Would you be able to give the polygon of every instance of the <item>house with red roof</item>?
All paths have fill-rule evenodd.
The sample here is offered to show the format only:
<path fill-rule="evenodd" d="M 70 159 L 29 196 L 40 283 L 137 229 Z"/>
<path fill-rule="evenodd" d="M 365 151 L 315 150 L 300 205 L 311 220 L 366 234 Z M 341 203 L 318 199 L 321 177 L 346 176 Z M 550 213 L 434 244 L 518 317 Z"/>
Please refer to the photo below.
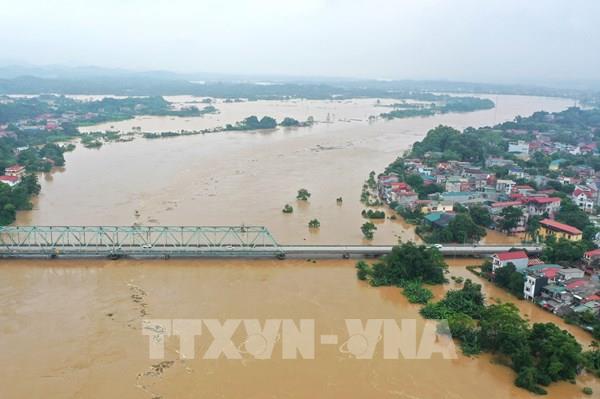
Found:
<path fill-rule="evenodd" d="M 399 192 L 408 192 L 412 191 L 412 188 L 407 183 L 403 182 L 393 182 L 389 184 L 391 188 L 392 191 Z"/>
<path fill-rule="evenodd" d="M 594 262 L 595 261 L 600 260 L 600 249 L 593 249 L 595 250 L 591 250 L 584 253 L 583 259 L 588 265 Z"/>
<path fill-rule="evenodd" d="M 527 268 L 529 259 L 527 253 L 524 251 L 510 251 L 508 252 L 504 252 L 493 254 L 491 258 L 492 260 L 492 271 L 494 272 L 498 269 L 504 267 L 510 263 L 514 264 L 517 270 L 523 269 Z"/>
<path fill-rule="evenodd" d="M 585 154 L 594 153 L 596 150 L 596 143 L 591 143 L 589 144 L 585 144 L 580 146 L 579 148 L 581 153 Z"/>
<path fill-rule="evenodd" d="M 600 295 L 598 294 L 593 294 L 586 297 L 580 302 L 585 303 L 592 301 L 600 302 Z"/>
<path fill-rule="evenodd" d="M 571 241 L 580 241 L 582 238 L 582 231 L 572 226 L 558 222 L 554 220 L 550 219 L 544 219 L 540 221 L 540 228 L 538 229 L 538 233 L 540 237 L 545 238 L 550 235 L 554 235 L 557 239 L 564 238 Z"/>
<path fill-rule="evenodd" d="M 582 210 L 588 213 L 592 213 L 594 209 L 594 205 L 598 194 L 595 190 L 589 187 L 577 185 L 571 195 L 571 197 L 575 204 Z"/>
<path fill-rule="evenodd" d="M 3 183 L 8 185 L 12 187 L 13 186 L 14 186 L 20 182 L 20 177 L 16 176 L 7 176 L 3 175 L 5 176 L 0 176 L 0 183 Z"/>
<path fill-rule="evenodd" d="M 582 278 L 575 278 L 573 279 L 564 281 L 563 283 L 566 288 L 571 291 L 585 286 L 588 284 L 588 280 L 586 280 Z"/>
<path fill-rule="evenodd" d="M 561 199 L 558 197 L 539 197 L 527 197 L 522 200 L 527 204 L 527 213 L 531 216 L 539 216 L 546 215 L 551 218 L 559 211 L 561 203 Z"/>
<path fill-rule="evenodd" d="M 15 176 L 20 177 L 24 175 L 26 170 L 25 166 L 19 164 L 15 164 L 5 168 L 5 175 L 8 176 Z"/>

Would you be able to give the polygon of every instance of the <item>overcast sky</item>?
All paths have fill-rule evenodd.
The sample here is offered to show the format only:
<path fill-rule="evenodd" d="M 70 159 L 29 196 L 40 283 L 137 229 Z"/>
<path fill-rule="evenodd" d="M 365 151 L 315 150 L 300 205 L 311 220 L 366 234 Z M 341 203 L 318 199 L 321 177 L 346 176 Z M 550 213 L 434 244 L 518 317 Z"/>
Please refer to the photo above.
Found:
<path fill-rule="evenodd" d="M 413 79 L 442 79 L 480 81 L 600 80 L 600 1 L 592 0 L 209 0 L 0 0 L 0 60 L 4 63 L 91 65 L 149 70 L 164 69 L 176 71 Z"/>

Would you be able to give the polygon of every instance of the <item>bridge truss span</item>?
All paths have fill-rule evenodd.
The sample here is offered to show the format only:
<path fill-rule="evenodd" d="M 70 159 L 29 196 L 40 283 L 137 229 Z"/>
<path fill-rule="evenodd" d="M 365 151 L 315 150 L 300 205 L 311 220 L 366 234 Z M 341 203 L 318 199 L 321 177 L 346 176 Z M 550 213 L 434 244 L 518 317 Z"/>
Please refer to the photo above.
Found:
<path fill-rule="evenodd" d="M 393 245 L 279 245 L 267 229 L 262 226 L 5 226 L 0 228 L 0 257 L 108 257 L 113 258 L 126 257 L 232 257 L 263 258 L 267 257 L 328 258 L 373 257 L 383 256 L 392 251 Z M 434 247 L 446 256 L 487 256 L 494 253 L 518 249 L 527 250 L 530 254 L 541 253 L 542 247 L 538 245 L 484 245 L 435 244 L 429 246 Z"/>
<path fill-rule="evenodd" d="M 133 255 L 188 255 L 192 256 L 215 255 L 268 254 L 276 255 L 281 252 L 277 243 L 268 230 L 262 226 L 6 226 L 0 228 L 0 256 L 47 255 L 104 255 L 108 256 Z"/>

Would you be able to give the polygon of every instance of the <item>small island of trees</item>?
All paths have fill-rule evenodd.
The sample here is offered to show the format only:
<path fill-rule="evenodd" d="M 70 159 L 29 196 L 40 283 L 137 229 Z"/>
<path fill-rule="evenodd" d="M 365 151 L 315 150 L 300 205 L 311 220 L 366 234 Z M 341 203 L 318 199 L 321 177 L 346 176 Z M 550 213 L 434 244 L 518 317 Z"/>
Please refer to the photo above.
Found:
<path fill-rule="evenodd" d="M 385 212 L 381 210 L 370 210 L 372 209 L 364 210 L 364 208 L 361 214 L 364 218 L 373 219 L 385 219 Z"/>
<path fill-rule="evenodd" d="M 361 227 L 361 231 L 366 239 L 371 240 L 373 239 L 374 235 L 374 231 L 376 231 L 377 227 L 371 222 L 365 222 Z"/>
<path fill-rule="evenodd" d="M 311 197 L 311 193 L 307 190 L 308 189 L 302 188 L 300 189 L 299 189 L 297 194 L 296 199 L 303 201 L 309 201 L 307 200 Z"/>
<path fill-rule="evenodd" d="M 308 227 L 311 229 L 316 229 L 320 228 L 320 221 L 317 219 L 313 219 L 308 222 Z"/>
<path fill-rule="evenodd" d="M 277 123 L 276 119 L 269 116 L 263 116 L 260 120 L 257 116 L 253 115 L 233 124 L 227 124 L 223 130 L 228 131 L 240 131 L 255 130 L 274 129 L 278 126 L 285 127 L 301 127 L 310 126 L 315 122 L 310 119 L 305 122 L 301 122 L 293 118 L 289 117 L 284 118 L 281 123 Z"/>

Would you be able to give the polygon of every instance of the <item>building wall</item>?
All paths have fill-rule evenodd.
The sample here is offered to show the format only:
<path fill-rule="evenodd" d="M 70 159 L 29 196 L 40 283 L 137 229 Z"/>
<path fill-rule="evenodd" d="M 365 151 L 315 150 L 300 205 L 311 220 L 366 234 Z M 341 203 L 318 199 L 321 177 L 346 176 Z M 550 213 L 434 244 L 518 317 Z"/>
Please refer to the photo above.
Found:
<path fill-rule="evenodd" d="M 539 234 L 541 238 L 545 238 L 550 235 L 554 234 L 557 239 L 564 238 L 571 241 L 579 241 L 582 239 L 582 235 L 580 234 L 575 235 L 564 232 L 562 232 L 551 230 L 543 226 L 538 230 L 538 234 Z"/>

